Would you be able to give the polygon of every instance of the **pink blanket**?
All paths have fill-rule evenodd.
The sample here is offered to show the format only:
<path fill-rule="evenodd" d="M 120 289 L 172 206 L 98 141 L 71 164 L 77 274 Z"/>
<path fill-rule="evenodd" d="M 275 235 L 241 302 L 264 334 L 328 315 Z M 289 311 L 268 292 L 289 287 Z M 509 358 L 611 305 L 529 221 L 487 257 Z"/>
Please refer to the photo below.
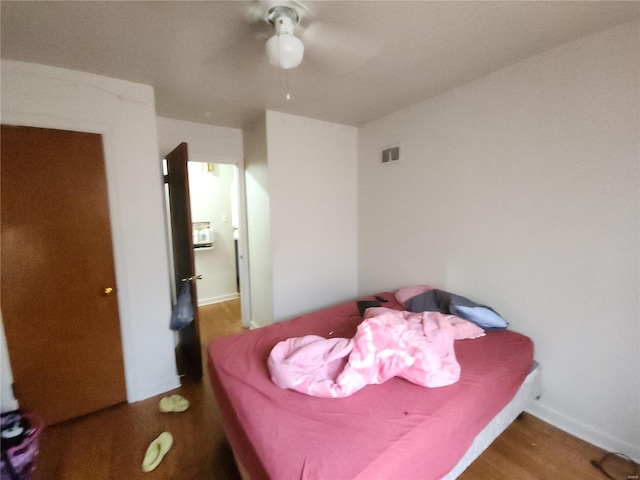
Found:
<path fill-rule="evenodd" d="M 292 338 L 279 342 L 271 351 L 268 362 L 272 380 L 276 385 L 313 396 L 331 398 L 347 397 L 370 384 L 380 384 L 395 376 L 426 387 L 440 387 L 455 383 L 460 377 L 460 367 L 454 352 L 454 339 L 473 338 L 484 335 L 483 330 L 471 323 L 453 316 L 434 312 L 413 313 L 381 307 L 367 309 L 363 320 L 352 339 L 338 338 L 326 338 L 314 335 Z"/>

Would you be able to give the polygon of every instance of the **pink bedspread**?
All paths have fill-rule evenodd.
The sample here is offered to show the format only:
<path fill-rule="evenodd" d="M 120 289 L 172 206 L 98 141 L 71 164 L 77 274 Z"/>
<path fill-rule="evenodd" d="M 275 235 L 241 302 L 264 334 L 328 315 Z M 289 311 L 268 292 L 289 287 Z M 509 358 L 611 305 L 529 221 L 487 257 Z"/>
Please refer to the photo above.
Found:
<path fill-rule="evenodd" d="M 292 480 L 297 479 L 380 479 L 427 480 L 440 479 L 453 468 L 482 428 L 511 400 L 531 368 L 533 361 L 533 344 L 529 338 L 509 330 L 489 333 L 478 339 L 455 341 L 454 348 L 461 370 L 459 382 L 439 388 L 425 388 L 396 377 L 378 385 L 370 385 L 347 397 L 334 399 L 315 397 L 280 388 L 271 381 L 266 361 L 276 343 L 292 337 L 315 335 L 325 338 L 352 338 L 362 320 L 354 301 L 285 322 L 216 340 L 208 346 L 209 374 L 228 438 L 240 463 L 252 479 Z M 388 308 L 402 309 L 391 293 L 383 293 Z"/>
<path fill-rule="evenodd" d="M 315 335 L 291 338 L 278 343 L 270 353 L 268 364 L 272 379 L 276 385 L 314 396 L 329 398 L 339 398 L 351 395 L 367 385 L 380 384 L 396 376 L 416 384 L 432 388 L 446 386 L 458 381 L 460 372 L 454 349 L 454 337 L 464 339 L 465 335 L 456 335 L 456 328 L 469 322 L 436 312 L 415 313 L 383 307 L 367 309 L 353 339 L 333 338 L 328 339 Z M 475 337 L 485 333 L 478 327 Z"/>

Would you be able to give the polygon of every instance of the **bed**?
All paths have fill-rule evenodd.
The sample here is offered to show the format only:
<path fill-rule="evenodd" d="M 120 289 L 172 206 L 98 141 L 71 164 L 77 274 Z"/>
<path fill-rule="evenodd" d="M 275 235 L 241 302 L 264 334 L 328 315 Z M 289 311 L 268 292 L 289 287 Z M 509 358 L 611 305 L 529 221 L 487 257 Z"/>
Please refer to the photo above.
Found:
<path fill-rule="evenodd" d="M 355 300 L 287 321 L 215 340 L 208 345 L 209 376 L 230 445 L 242 476 L 253 480 L 332 479 L 427 479 L 456 478 L 538 395 L 539 369 L 533 358 L 533 344 L 530 338 L 508 329 L 488 332 L 483 337 L 455 341 L 455 353 L 461 369 L 458 381 L 445 387 L 426 388 L 400 378 L 393 378 L 381 384 L 368 385 L 352 395 L 342 398 L 320 398 L 277 386 L 271 379 L 267 362 L 274 345 L 289 338 L 316 335 L 326 338 L 352 338 L 363 319 Z M 382 301 L 387 309 L 406 310 L 392 292 L 383 292 L 367 300 Z"/>

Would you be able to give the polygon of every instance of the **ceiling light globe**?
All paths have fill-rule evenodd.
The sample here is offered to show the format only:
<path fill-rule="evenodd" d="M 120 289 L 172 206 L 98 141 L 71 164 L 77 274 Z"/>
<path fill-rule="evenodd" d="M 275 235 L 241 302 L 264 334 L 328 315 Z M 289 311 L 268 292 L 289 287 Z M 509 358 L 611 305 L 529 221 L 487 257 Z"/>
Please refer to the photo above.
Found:
<path fill-rule="evenodd" d="M 269 39 L 266 43 L 266 49 L 267 55 L 271 64 L 283 69 L 289 69 L 297 67 L 301 63 L 304 52 L 304 45 L 300 39 L 290 34 L 276 34 Z"/>

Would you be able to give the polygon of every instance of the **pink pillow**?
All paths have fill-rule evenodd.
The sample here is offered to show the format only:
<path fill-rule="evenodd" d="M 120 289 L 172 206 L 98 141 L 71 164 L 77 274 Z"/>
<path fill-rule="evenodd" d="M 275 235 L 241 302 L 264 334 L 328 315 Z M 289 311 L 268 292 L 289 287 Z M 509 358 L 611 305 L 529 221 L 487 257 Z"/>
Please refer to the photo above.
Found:
<path fill-rule="evenodd" d="M 415 296 L 423 293 L 433 289 L 433 287 L 426 285 L 420 285 L 418 286 L 414 286 L 401 288 L 395 293 L 395 297 L 398 302 L 405 306 L 405 302 Z"/>

